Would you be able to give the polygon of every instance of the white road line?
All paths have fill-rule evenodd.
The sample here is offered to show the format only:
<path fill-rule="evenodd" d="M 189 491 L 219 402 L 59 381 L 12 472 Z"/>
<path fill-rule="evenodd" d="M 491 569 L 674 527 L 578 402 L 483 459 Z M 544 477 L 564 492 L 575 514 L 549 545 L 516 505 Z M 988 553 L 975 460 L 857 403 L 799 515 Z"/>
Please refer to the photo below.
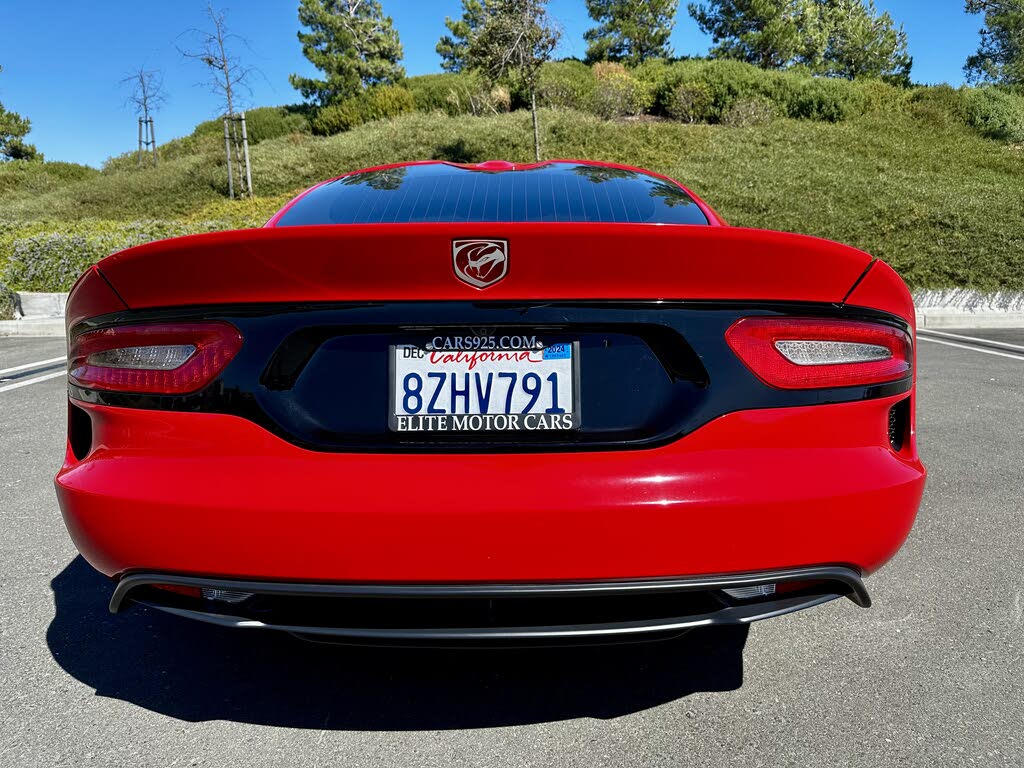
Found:
<path fill-rule="evenodd" d="M 0 393 L 5 392 L 48 380 L 65 376 L 66 372 L 63 370 L 34 378 L 6 385 L 0 387 Z"/>
<path fill-rule="evenodd" d="M 967 350 L 975 352 L 999 356 L 1024 362 L 1024 356 L 1011 354 L 962 344 L 958 344 L 942 340 L 929 338 L 918 335 L 918 340 Z"/>
<path fill-rule="evenodd" d="M 30 369 L 38 368 L 57 363 L 66 361 L 66 357 L 63 356 L 51 359 L 39 361 L 0 370 L 0 376 L 7 374 Z"/>
<path fill-rule="evenodd" d="M 918 334 L 933 335 L 941 336 L 945 338 L 965 340 L 978 342 L 986 345 L 999 347 L 1024 352 L 1024 346 L 1003 342 L 951 333 L 941 332 L 928 329 L 918 329 Z"/>

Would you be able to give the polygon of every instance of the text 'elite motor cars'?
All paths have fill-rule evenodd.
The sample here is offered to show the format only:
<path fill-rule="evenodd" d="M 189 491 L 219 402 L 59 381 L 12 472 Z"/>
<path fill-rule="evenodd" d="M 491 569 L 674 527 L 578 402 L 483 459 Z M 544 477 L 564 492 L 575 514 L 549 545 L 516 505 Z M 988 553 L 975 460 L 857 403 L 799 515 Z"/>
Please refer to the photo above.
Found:
<path fill-rule="evenodd" d="M 700 625 L 746 623 L 845 597 L 868 607 L 864 578 L 894 555 L 911 528 L 926 480 L 915 442 L 915 315 L 908 289 L 888 265 L 852 247 L 799 235 L 728 226 L 710 207 L 675 181 L 639 169 L 582 160 L 523 165 L 494 161 L 477 164 L 409 163 L 358 171 L 318 185 L 290 202 L 261 229 L 198 235 L 150 243 L 108 256 L 79 279 L 68 301 L 69 389 L 67 454 L 55 484 L 69 532 L 89 563 L 113 579 L 112 612 L 135 602 L 221 625 L 277 628 L 308 637 L 417 642 L 652 637 Z"/>

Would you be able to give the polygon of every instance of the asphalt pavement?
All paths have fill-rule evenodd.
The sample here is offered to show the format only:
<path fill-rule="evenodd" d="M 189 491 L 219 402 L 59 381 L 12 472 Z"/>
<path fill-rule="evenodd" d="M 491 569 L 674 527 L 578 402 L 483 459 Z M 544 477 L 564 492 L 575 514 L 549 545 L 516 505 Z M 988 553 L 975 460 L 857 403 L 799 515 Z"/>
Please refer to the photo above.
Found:
<path fill-rule="evenodd" d="M 931 476 L 919 517 L 907 544 L 891 563 L 867 581 L 875 606 L 865 611 L 844 600 L 747 628 L 700 629 L 674 641 L 614 647 L 517 650 L 404 650 L 315 645 L 275 634 L 218 629 L 136 607 L 115 617 L 105 611 L 111 586 L 78 556 L 64 529 L 51 484 L 64 452 L 65 388 L 60 361 L 62 340 L 0 338 L 0 766 L 489 766 L 1020 766 L 1024 759 L 1024 331 L 956 331 L 998 345 L 928 334 L 919 343 L 919 440 Z"/>

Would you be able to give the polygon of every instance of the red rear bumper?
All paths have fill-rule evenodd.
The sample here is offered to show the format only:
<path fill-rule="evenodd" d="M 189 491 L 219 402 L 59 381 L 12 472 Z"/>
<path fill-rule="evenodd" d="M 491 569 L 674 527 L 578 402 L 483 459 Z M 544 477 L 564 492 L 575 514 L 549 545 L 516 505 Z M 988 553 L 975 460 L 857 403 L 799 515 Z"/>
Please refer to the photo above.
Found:
<path fill-rule="evenodd" d="M 94 449 L 80 462 L 70 452 L 56 482 L 61 509 L 73 540 L 91 564 L 110 576 L 138 570 L 273 580 L 421 582 L 545 581 L 719 574 L 822 564 L 848 564 L 867 574 L 893 556 L 911 529 L 926 475 L 912 444 L 897 454 L 887 444 L 886 422 L 892 398 L 844 404 L 739 412 L 719 418 L 670 445 L 650 450 L 545 454 L 334 454 L 303 450 L 242 419 L 224 415 L 163 412 L 80 405 L 92 415 Z"/>

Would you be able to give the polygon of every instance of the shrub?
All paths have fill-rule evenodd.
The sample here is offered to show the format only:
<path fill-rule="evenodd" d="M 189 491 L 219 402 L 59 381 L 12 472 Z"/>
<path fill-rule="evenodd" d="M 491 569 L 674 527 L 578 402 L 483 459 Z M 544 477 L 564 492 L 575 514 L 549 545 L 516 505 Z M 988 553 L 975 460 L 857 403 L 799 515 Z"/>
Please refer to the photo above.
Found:
<path fill-rule="evenodd" d="M 68 290 L 82 272 L 105 256 L 123 249 L 155 240 L 201 232 L 214 231 L 229 228 L 221 222 L 213 221 L 184 224 L 179 222 L 157 221 L 113 222 L 90 220 L 70 225 L 62 224 L 59 231 L 48 231 L 0 239 L 0 248 L 8 252 L 0 252 L 0 262 L 7 258 L 2 278 L 7 284 L 21 290 L 54 291 Z"/>
<path fill-rule="evenodd" d="M 301 106 L 292 106 L 258 108 L 246 112 L 247 135 L 251 145 L 264 141 L 295 133 L 308 133 L 310 129 L 309 121 L 307 117 L 308 107 Z"/>
<path fill-rule="evenodd" d="M 908 111 L 914 118 L 933 125 L 942 126 L 965 122 L 965 93 L 948 85 L 941 85 L 917 88 L 912 91 L 909 97 Z"/>
<path fill-rule="evenodd" d="M 977 88 L 965 89 L 964 112 L 966 123 L 986 137 L 1014 142 L 1024 142 L 1024 98 L 990 86 Z"/>
<path fill-rule="evenodd" d="M 710 87 L 704 82 L 682 82 L 674 88 L 670 98 L 665 104 L 665 112 L 673 119 L 686 123 L 711 122 L 718 117 L 715 107 L 713 94 Z"/>
<path fill-rule="evenodd" d="M 770 122 L 780 115 L 779 106 L 766 97 L 760 96 L 738 98 L 722 113 L 721 124 L 737 127 L 743 127 L 764 124 Z"/>
<path fill-rule="evenodd" d="M 425 112 L 440 110 L 451 116 L 462 114 L 480 114 L 488 110 L 490 101 L 490 91 L 483 79 L 477 73 L 462 72 L 425 75 L 408 78 L 404 84 L 412 94 L 415 110 Z"/>
<path fill-rule="evenodd" d="M 593 66 L 595 86 L 591 96 L 591 112 L 606 119 L 642 114 L 649 109 L 653 101 L 652 91 L 647 84 L 632 77 L 620 63 L 599 62 Z"/>
<path fill-rule="evenodd" d="M 304 105 L 287 106 L 257 108 L 245 111 L 247 134 L 250 144 L 254 144 L 294 133 L 309 133 L 308 107 Z M 190 136 L 195 139 L 213 138 L 223 143 L 223 118 L 220 117 L 198 124 Z M 161 147 L 161 158 L 165 155 Z"/>
<path fill-rule="evenodd" d="M 499 85 L 491 89 L 489 96 L 490 107 L 496 112 L 501 113 L 511 111 L 512 99 L 510 91 L 503 86 Z"/>
<path fill-rule="evenodd" d="M 52 189 L 62 188 L 69 184 L 89 179 L 100 173 L 95 168 L 68 162 L 55 162 L 36 160 L 0 162 L 0 196 L 21 192 L 36 194 Z"/>
<path fill-rule="evenodd" d="M 802 81 L 797 87 L 787 106 L 789 117 L 834 122 L 839 122 L 863 110 L 860 95 L 849 82 L 819 77 L 813 77 Z"/>
<path fill-rule="evenodd" d="M 893 85 L 882 80 L 869 79 L 854 81 L 854 86 L 859 93 L 863 113 L 877 113 L 890 115 L 907 111 L 907 106 L 911 93 L 910 89 Z"/>
<path fill-rule="evenodd" d="M 685 116 L 681 119 L 717 121 L 723 112 L 737 99 L 743 97 L 763 96 L 780 102 L 780 84 L 784 76 L 776 72 L 761 70 L 751 65 L 736 61 L 686 60 L 659 68 L 647 69 L 647 76 L 655 75 L 656 80 L 654 84 L 655 102 L 660 111 L 671 116 L 673 112 Z M 691 99 L 695 106 L 689 107 Z"/>
<path fill-rule="evenodd" d="M 350 129 L 355 125 L 359 124 L 358 113 L 348 101 L 340 104 L 329 105 L 319 108 L 311 121 L 311 130 L 314 135 L 323 136 L 330 136 Z"/>
<path fill-rule="evenodd" d="M 580 61 L 568 60 L 557 62 L 546 62 L 540 70 L 538 90 L 538 100 L 541 106 L 564 109 L 573 109 L 581 111 L 591 110 L 592 98 L 596 85 L 595 72 Z"/>
<path fill-rule="evenodd" d="M 4 283 L 0 282 L 0 321 L 5 320 L 13 320 L 15 317 L 15 298 L 13 293 Z"/>
<path fill-rule="evenodd" d="M 371 88 L 356 96 L 334 105 L 329 105 L 318 110 L 311 123 L 313 133 L 319 135 L 332 135 L 345 131 L 367 122 L 395 117 L 401 114 L 414 111 L 415 107 L 414 97 L 410 91 L 400 86 L 386 85 Z"/>
<path fill-rule="evenodd" d="M 719 122 L 740 99 L 748 102 L 743 109 L 749 109 L 752 100 L 774 102 L 779 113 L 789 117 L 833 122 L 850 117 L 862 111 L 867 100 L 860 84 L 848 81 L 813 76 L 800 70 L 784 72 L 766 70 L 738 61 L 693 59 L 666 64 L 660 61 L 636 69 L 637 78 L 648 83 L 653 92 L 655 109 L 675 119 L 687 122 Z M 876 101 L 882 97 L 877 90 L 872 92 Z"/>

